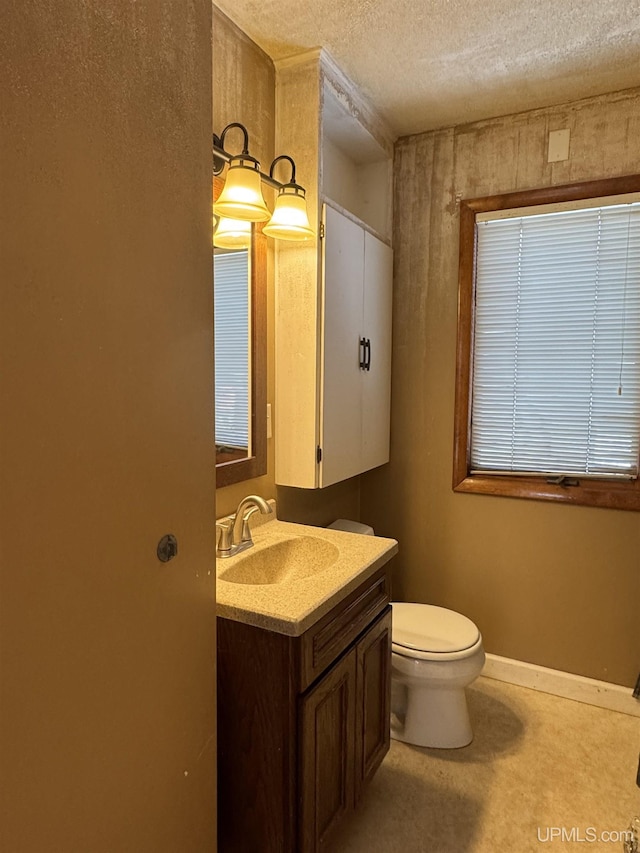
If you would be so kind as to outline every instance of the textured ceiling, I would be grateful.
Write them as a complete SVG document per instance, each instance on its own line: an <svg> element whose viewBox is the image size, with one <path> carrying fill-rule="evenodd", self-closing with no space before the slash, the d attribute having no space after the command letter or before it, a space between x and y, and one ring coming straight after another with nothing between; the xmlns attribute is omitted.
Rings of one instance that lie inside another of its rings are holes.
<svg viewBox="0 0 640 853"><path fill-rule="evenodd" d="M399 136L554 104L640 85L640 0L465 0L281 0L216 0L216 4L276 61L314 47L325 47L344 71L374 103Z"/></svg>

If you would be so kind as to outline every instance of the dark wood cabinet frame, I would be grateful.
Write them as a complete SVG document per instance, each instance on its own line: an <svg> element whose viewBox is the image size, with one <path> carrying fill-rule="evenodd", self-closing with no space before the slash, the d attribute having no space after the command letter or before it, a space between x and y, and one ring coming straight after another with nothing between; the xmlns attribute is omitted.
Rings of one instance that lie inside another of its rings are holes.
<svg viewBox="0 0 640 853"><path fill-rule="evenodd" d="M640 174L622 177L504 194L460 201L459 278L456 386L455 400L453 481L453 491L509 497L547 500L589 506L640 511L640 480L624 481L586 479L578 480L578 485L558 485L547 483L543 477L501 476L471 474L469 464L470 450L472 375L476 237L476 217L477 213L576 200L585 200L640 191Z"/></svg>

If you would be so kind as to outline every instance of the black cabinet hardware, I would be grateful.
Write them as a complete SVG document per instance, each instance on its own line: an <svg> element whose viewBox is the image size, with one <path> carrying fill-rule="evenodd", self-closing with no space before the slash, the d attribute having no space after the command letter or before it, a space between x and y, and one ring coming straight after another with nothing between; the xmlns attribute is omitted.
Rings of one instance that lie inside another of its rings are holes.
<svg viewBox="0 0 640 853"><path fill-rule="evenodd" d="M361 370L369 371L371 366L371 341L367 338L361 337L359 340L359 353L360 357L359 366Z"/></svg>
<svg viewBox="0 0 640 853"><path fill-rule="evenodd" d="M359 337L359 367L362 371L366 369L366 339L363 337Z"/></svg>

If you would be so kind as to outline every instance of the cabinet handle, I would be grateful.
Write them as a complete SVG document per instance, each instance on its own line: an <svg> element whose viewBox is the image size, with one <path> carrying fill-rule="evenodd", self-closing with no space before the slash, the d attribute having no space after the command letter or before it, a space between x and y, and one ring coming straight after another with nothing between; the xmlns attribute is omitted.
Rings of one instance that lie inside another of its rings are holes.
<svg viewBox="0 0 640 853"><path fill-rule="evenodd" d="M366 356L367 352L366 345L366 339L362 336L359 340L359 368L362 370L366 370Z"/></svg>
<svg viewBox="0 0 640 853"><path fill-rule="evenodd" d="M365 371L370 371L371 365L371 343L370 339L366 339L365 346L366 359L365 366Z"/></svg>

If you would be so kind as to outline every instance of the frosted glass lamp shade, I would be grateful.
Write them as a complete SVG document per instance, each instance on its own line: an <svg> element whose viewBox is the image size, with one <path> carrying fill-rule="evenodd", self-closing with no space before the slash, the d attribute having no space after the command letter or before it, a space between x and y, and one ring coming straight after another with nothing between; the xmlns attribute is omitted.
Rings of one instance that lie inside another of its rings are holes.
<svg viewBox="0 0 640 853"><path fill-rule="evenodd" d="M213 245L219 248L234 249L249 248L251 244L252 228L252 223L249 221L238 220L227 218L221 218L215 231L213 237Z"/></svg>
<svg viewBox="0 0 640 853"><path fill-rule="evenodd" d="M279 239L299 241L311 239L314 235L308 219L305 195L305 190L297 184L291 183L285 185L280 189L270 221L264 226L263 231L267 236Z"/></svg>
<svg viewBox="0 0 640 853"><path fill-rule="evenodd" d="M258 161L246 155L238 155L231 158L223 190L213 208L216 215L233 219L254 222L266 221L271 217L263 197Z"/></svg>

